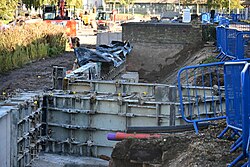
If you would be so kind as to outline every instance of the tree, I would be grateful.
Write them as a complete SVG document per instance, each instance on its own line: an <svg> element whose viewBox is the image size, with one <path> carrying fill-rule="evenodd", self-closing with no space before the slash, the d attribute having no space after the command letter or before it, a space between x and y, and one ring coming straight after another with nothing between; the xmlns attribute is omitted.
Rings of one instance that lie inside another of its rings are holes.
<svg viewBox="0 0 250 167"><path fill-rule="evenodd" d="M127 10L128 12L131 4L132 6L134 4L134 0L121 0L119 1L121 5L125 5L124 6Z"/></svg>
<svg viewBox="0 0 250 167"><path fill-rule="evenodd" d="M29 8L31 8L32 5L34 7L37 8L43 5L48 4L53 5L57 5L60 0L22 0L23 3ZM76 8L82 8L82 0L65 0L65 1L67 4L68 5L76 6Z"/></svg>
<svg viewBox="0 0 250 167"><path fill-rule="evenodd" d="M18 0L0 0L0 18L3 19L12 19L14 17L16 8L17 8L18 2Z"/></svg>
<svg viewBox="0 0 250 167"><path fill-rule="evenodd" d="M241 4L240 6L240 0L213 0L209 0L207 1L208 7L209 9L214 8L216 8L220 10L221 12L224 9L228 9L229 7L229 1L230 1L230 9L233 9L242 8Z"/></svg>

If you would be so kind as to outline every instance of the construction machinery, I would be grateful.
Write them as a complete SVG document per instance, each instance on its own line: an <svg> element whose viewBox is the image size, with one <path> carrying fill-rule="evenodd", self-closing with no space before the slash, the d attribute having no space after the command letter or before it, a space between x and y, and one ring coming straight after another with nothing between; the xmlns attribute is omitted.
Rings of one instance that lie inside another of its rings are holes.
<svg viewBox="0 0 250 167"><path fill-rule="evenodd" d="M80 17L84 25L86 26L90 25L93 29L94 26L95 18L95 13L90 13L86 11L84 13L80 13Z"/></svg>
<svg viewBox="0 0 250 167"><path fill-rule="evenodd" d="M115 24L115 17L116 13L113 11L98 11L97 13L96 20L97 26L97 30L108 30L112 29L112 28Z"/></svg>
<svg viewBox="0 0 250 167"><path fill-rule="evenodd" d="M76 36L76 26L77 22L69 16L69 9L65 0L58 0L58 4L56 5L44 5L43 8L43 13L42 17L45 22L51 24L55 24L60 25L64 27L67 35L69 38L70 43L71 47L75 45L76 44L71 41L78 41L80 40L75 40ZM75 7L74 8L75 10Z"/></svg>

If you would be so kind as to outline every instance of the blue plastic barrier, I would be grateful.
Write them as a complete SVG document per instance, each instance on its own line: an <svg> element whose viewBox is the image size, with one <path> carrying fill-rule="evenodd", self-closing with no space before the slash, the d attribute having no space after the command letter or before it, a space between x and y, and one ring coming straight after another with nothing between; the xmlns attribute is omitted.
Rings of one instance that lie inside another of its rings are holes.
<svg viewBox="0 0 250 167"><path fill-rule="evenodd" d="M239 32L235 29L230 29L226 28L226 38L227 42L226 51L226 55L231 56L235 58L236 58L236 40L237 32Z"/></svg>
<svg viewBox="0 0 250 167"><path fill-rule="evenodd" d="M246 62L226 62L224 65L224 83L225 87L226 105L226 109L227 123L230 128L236 129L238 130L242 130L242 118L241 99L241 72L245 66Z"/></svg>
<svg viewBox="0 0 250 167"><path fill-rule="evenodd" d="M201 19L203 24L208 23L210 23L210 13L202 13L201 15Z"/></svg>
<svg viewBox="0 0 250 167"><path fill-rule="evenodd" d="M217 51L220 51L220 53L215 57L220 59L220 61L234 60L238 59L238 60L247 58L246 57L245 54L245 50L246 46L250 40L250 31L242 31L238 31L236 28L237 24L233 27L236 29L226 28L222 26L218 26L216 27L217 45ZM250 26L248 24L248 29L250 30ZM241 25L240 28L242 28Z"/></svg>
<svg viewBox="0 0 250 167"><path fill-rule="evenodd" d="M249 127L250 121L250 110L249 112L250 106L250 69L250 65L248 62L248 65L247 63L241 73L242 94L242 105L243 127L242 140L243 140L242 144L243 156L249 156L249 150L248 152L249 145L250 135L249 137L250 131Z"/></svg>
<svg viewBox="0 0 250 167"><path fill-rule="evenodd" d="M245 58L244 54L245 50L245 46L246 42L250 40L250 31L246 31L244 32L238 32L236 36L236 55L237 59L243 59Z"/></svg>
<svg viewBox="0 0 250 167"><path fill-rule="evenodd" d="M238 22L239 20L239 16L241 15L237 14L230 14L231 17L233 22Z"/></svg>
<svg viewBox="0 0 250 167"><path fill-rule="evenodd" d="M236 38L238 31L236 29L232 29L226 28L222 26L218 26L216 30L218 31L217 34L218 35L217 39L218 43L217 47L219 47L220 52L217 56L216 58L220 58L220 61L224 61L228 59L231 60L237 59L236 58Z"/></svg>
<svg viewBox="0 0 250 167"><path fill-rule="evenodd" d="M219 26L223 26L228 27L229 25L229 19L228 19L224 17L220 17L219 20Z"/></svg>
<svg viewBox="0 0 250 167"><path fill-rule="evenodd" d="M247 166L249 162L249 150L248 152L249 144L249 138L250 140L249 134L250 134L249 130L250 119L249 121L250 111L249 113L250 105L250 95L249 97L250 91L250 65L248 62L244 67L240 74L241 78L241 81L240 79L241 84L239 89L241 90L241 95L240 99L241 101L240 103L241 111L242 127L242 136L240 137L241 141L240 144L241 145L237 144L242 147L242 153L227 166L231 167L235 165L241 160L245 158L248 158L248 162L241 166ZM237 101L239 99L236 99L236 103Z"/></svg>
<svg viewBox="0 0 250 167"><path fill-rule="evenodd" d="M215 23L219 23L220 17L220 15L218 14L216 14L213 21Z"/></svg>
<svg viewBox="0 0 250 167"><path fill-rule="evenodd" d="M216 29L216 38L217 44L216 42L217 51L220 51L222 48L223 37L222 36L222 31L224 31L224 27L220 26L217 26Z"/></svg>
<svg viewBox="0 0 250 167"><path fill-rule="evenodd" d="M242 131L242 119L241 98L241 72L246 62L226 62L224 66L224 76L225 94L226 100L225 98L226 104L226 114L227 126L221 133L218 137L219 138L223 137L224 134L231 128L235 130L237 130L233 132L237 133L237 131Z"/></svg>
<svg viewBox="0 0 250 167"><path fill-rule="evenodd" d="M180 101L180 113L182 117L185 121L189 123L193 123L196 133L198 133L198 123L201 122L226 118L224 111L225 109L223 101L224 97L223 96L224 88L220 85L222 85L221 81L223 81L223 68L224 62L219 62L217 63L205 64L201 65L184 67L178 73L178 89Z"/></svg>

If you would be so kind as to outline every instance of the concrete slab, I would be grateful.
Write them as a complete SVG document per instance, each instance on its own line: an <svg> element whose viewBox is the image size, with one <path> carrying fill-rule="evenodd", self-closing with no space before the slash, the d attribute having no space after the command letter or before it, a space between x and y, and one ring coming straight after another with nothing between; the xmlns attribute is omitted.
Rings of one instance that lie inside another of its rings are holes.
<svg viewBox="0 0 250 167"><path fill-rule="evenodd" d="M109 163L110 162L101 159L90 157L69 156L63 155L53 154L49 154L46 153L39 155L39 157L32 162L31 167L108 167Z"/></svg>

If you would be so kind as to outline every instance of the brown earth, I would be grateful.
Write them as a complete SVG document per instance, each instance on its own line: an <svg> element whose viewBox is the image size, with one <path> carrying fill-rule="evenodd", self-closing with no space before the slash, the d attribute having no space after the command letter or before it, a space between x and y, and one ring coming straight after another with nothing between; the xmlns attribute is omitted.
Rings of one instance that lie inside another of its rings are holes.
<svg viewBox="0 0 250 167"><path fill-rule="evenodd" d="M215 126L211 126L207 129L201 130L198 135L191 131L183 133L167 134L163 134L161 139L156 139L141 140L137 139L130 139L124 140L116 145L113 151L112 155L112 159L110 163L110 167L225 167L236 158L240 153L240 149L230 154L230 147L233 143L233 140L228 140L229 134L228 132L223 139L218 139L217 136L223 129L225 126L225 121L221 121ZM242 162L237 165L239 166L242 165Z"/></svg>
<svg viewBox="0 0 250 167"><path fill-rule="evenodd" d="M12 92L17 89L26 90L48 90L52 88L52 74L53 66L56 66L67 67L67 69L72 69L73 64L75 57L73 52L67 52L65 53L60 55L56 57L51 57L45 58L35 62L28 64L21 68L17 69L14 70L4 74L0 74L0 91L1 95L4 91L7 94L13 93Z"/></svg>
<svg viewBox="0 0 250 167"><path fill-rule="evenodd" d="M69 70L72 70L73 64L76 58L73 51L71 52L66 52L58 56L45 58L38 61L32 62L22 67L6 73L2 74L0 74L0 96L4 93L7 95L12 93L18 89L19 90L26 91L48 90L53 89L52 76L53 66L66 67L68 71ZM89 45L85 44L87 45L82 45L82 46L90 48L95 48L95 46L93 45Z"/></svg>

